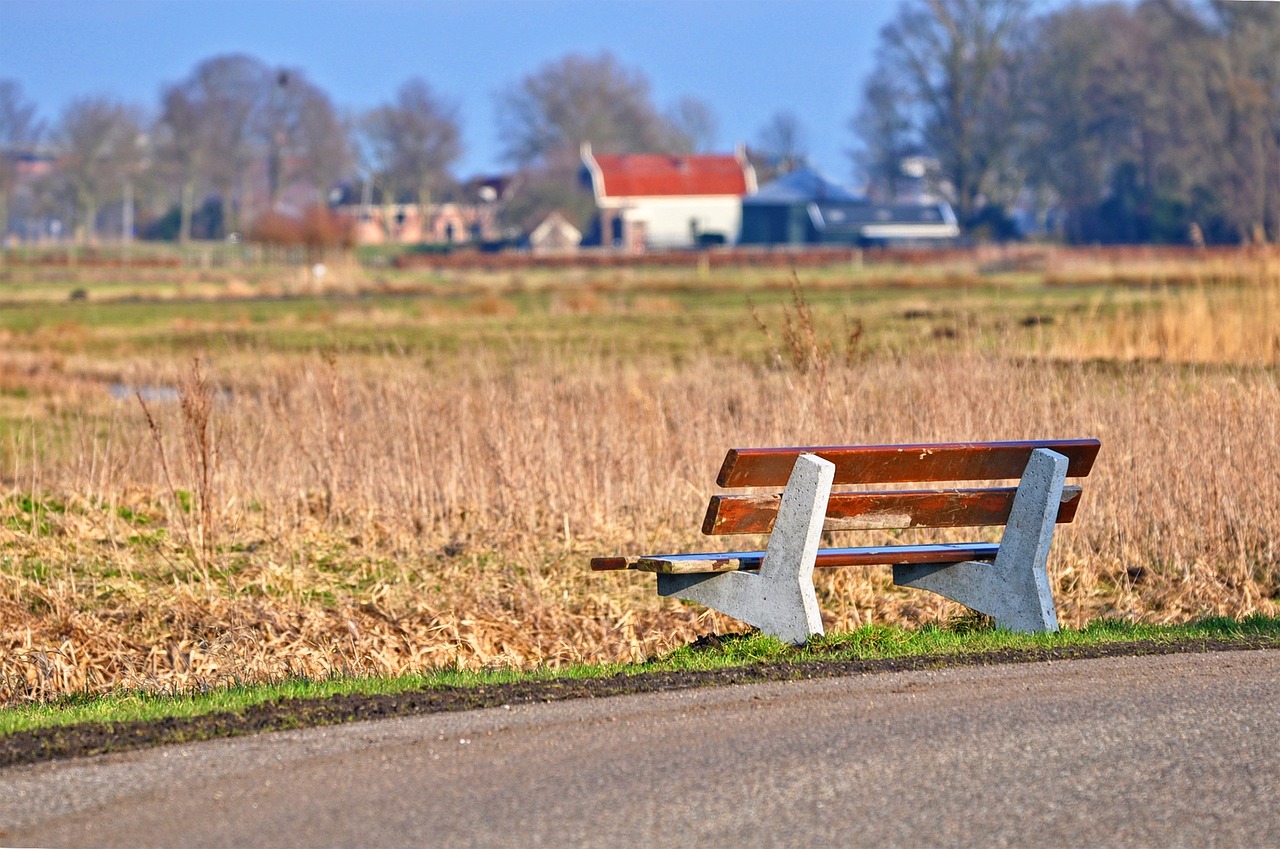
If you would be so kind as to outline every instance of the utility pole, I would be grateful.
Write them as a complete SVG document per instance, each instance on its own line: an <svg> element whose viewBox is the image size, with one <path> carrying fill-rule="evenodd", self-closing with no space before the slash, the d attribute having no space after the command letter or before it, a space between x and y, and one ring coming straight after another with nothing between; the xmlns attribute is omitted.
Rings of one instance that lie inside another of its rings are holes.
<svg viewBox="0 0 1280 849"><path fill-rule="evenodd" d="M133 187L131 179L125 180L122 207L122 258L124 263L128 264L130 258L134 219L133 196Z"/></svg>

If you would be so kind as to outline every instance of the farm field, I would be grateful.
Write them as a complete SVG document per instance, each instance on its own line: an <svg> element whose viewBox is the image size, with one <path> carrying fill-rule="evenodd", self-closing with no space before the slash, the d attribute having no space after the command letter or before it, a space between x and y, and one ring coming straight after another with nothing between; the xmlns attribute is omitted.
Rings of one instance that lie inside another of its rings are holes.
<svg viewBox="0 0 1280 849"><path fill-rule="evenodd" d="M390 675L441 667L480 669L643 659L738 623L655 594L648 576L588 572L591 555L716 547L697 530L724 451L732 446L1097 436L1104 443L1076 524L1059 527L1049 567L1062 623L1077 626L1100 616L1160 624L1213 615L1277 614L1280 600L1280 250L1203 252L977 251L932 263L856 262L819 268L373 269L331 257L322 276L301 267L0 264L0 704L130 688L167 692L325 674ZM892 587L888 570L840 570L817 578L827 628L954 622L965 610L936 596Z"/></svg>

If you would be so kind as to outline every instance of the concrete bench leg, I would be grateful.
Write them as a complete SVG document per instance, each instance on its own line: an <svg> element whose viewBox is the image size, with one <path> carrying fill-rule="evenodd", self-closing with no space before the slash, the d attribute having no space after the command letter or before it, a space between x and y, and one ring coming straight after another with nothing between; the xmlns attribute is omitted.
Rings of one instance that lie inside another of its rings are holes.
<svg viewBox="0 0 1280 849"><path fill-rule="evenodd" d="M997 627L1023 632L1058 631L1058 623L1046 567L1068 463L1067 457L1047 449L1038 449L1033 452L1020 483L1002 541L994 564L973 561L951 564L896 565L893 571L894 584L929 590L995 618Z"/></svg>
<svg viewBox="0 0 1280 849"><path fill-rule="evenodd" d="M813 583L813 571L834 474L834 465L814 455L804 454L798 458L788 481L759 573L740 571L714 574L657 574L658 594L694 601L729 615L793 645L803 644L811 635L824 633Z"/></svg>

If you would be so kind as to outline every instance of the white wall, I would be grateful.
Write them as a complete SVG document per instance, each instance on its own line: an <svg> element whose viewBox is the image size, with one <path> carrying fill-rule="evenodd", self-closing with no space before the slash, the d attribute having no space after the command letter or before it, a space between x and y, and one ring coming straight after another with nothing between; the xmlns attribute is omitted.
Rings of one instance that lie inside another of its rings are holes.
<svg viewBox="0 0 1280 849"><path fill-rule="evenodd" d="M715 233L723 234L728 244L736 243L740 234L741 216L741 199L737 196L676 196L672 197L630 198L623 202L607 199L600 205L605 208L622 209L624 220L644 222L647 230L647 246L653 248L673 248L694 246L694 240L690 225L691 220L696 220L698 234Z"/></svg>

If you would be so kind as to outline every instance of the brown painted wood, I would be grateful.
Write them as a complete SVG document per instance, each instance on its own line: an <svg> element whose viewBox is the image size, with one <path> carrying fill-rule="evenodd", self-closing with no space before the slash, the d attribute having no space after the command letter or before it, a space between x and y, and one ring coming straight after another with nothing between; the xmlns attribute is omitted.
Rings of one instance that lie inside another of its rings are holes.
<svg viewBox="0 0 1280 849"><path fill-rule="evenodd" d="M817 567L827 568L854 566L932 563L953 563L973 560L984 561L994 560L1000 547L997 543L978 542L958 544L936 544L820 549L814 562ZM672 574L720 572L759 568L766 552L760 551L715 553L652 555L628 560L628 567L634 570Z"/></svg>
<svg viewBox="0 0 1280 849"><path fill-rule="evenodd" d="M798 455L802 453L815 454L836 464L834 484L867 484L907 482L988 480L1021 478L1032 450L1048 447L1068 457L1068 477L1083 477L1089 473L1100 447L1098 439L1055 440L895 445L794 447L730 449L716 481L722 487L761 486L785 486Z"/></svg>
<svg viewBox="0 0 1280 849"><path fill-rule="evenodd" d="M611 556L606 557L596 557L591 559L590 564L591 571L607 571L624 570L628 568L628 561L626 557Z"/></svg>
<svg viewBox="0 0 1280 849"><path fill-rule="evenodd" d="M829 497L824 531L891 529L902 529L916 527L966 527L1002 525L1008 521L1017 487L881 492L834 493ZM770 533L781 501L781 495L716 495L711 498L702 527L704 535ZM1074 520L1081 494L1081 487L1072 485L1064 487L1056 522L1065 524Z"/></svg>

